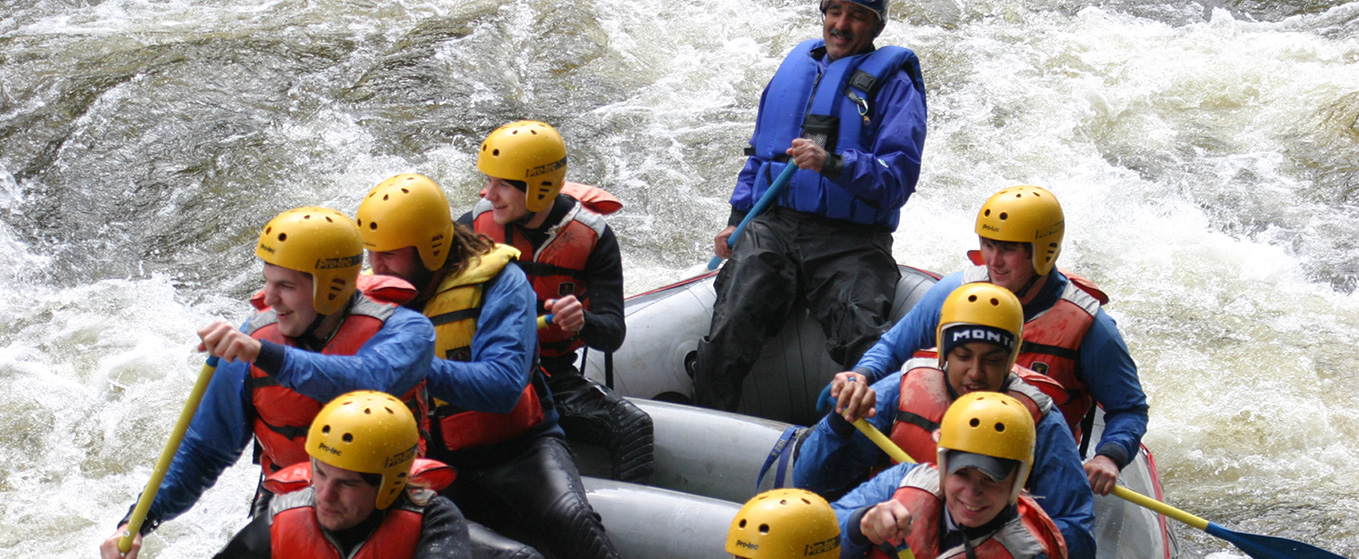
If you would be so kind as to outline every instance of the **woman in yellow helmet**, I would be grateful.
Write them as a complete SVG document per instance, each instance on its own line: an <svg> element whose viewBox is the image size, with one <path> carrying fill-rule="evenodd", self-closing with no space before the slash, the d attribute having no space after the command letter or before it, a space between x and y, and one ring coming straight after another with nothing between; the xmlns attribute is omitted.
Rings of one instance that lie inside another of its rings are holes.
<svg viewBox="0 0 1359 559"><path fill-rule="evenodd" d="M1007 395L991 392L975 392L960 398L949 407L941 423L937 464L903 464L889 468L832 504L842 528L842 557L885 556L876 546L883 543L908 546L918 559L965 557L979 559L1066 559L1064 538L1046 513L1022 489L1033 463L1035 435L1033 418L1023 404Z"/></svg>

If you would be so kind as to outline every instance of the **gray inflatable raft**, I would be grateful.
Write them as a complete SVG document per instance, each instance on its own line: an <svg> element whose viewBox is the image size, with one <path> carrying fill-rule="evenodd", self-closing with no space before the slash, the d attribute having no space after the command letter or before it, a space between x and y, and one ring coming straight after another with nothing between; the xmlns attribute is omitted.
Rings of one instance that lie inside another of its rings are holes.
<svg viewBox="0 0 1359 559"><path fill-rule="evenodd" d="M613 356L610 372L601 353L585 351L582 369L592 379L610 385L651 415L655 426L655 473L649 487L604 480L610 468L600 448L573 446L585 481L591 500L623 557L669 558L728 557L722 550L728 525L742 503L759 492L790 483L794 454L778 452L781 445L790 449L803 428L819 420L815 399L840 367L828 357L821 327L803 311L762 348L761 360L745 382L740 413L729 413L687 406L692 390L691 372L698 341L707 334L715 294L711 285L716 275L710 273L629 298L626 302L627 341ZM1097 559L1170 559L1178 554L1177 544L1162 517L1115 497L1095 497ZM904 315L938 279L931 273L903 266L893 311L894 321ZM1135 461L1122 471L1120 483L1138 492L1160 499L1160 485L1151 453L1144 447ZM1092 436L1097 440L1103 427L1102 414L1097 416Z"/></svg>

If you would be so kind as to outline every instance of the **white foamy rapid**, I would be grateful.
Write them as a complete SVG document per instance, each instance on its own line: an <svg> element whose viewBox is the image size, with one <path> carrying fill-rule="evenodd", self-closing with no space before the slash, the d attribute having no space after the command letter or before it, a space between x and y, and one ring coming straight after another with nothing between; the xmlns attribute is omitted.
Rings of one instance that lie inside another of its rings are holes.
<svg viewBox="0 0 1359 559"><path fill-rule="evenodd" d="M480 185L471 154L485 132L514 118L540 118L559 126L572 146L572 178L606 187L629 205L610 220L622 241L629 294L679 280L708 260L763 86L792 45L821 33L811 0L609 0L321 2L216 0L67 2L43 0L2 10L0 35L0 278L12 294L0 307L0 440L0 548L17 557L91 557L144 484L201 364L194 331L211 320L242 321L259 278L250 250L257 227L284 208L317 203L352 212L368 187L397 172L421 171L441 181L456 205L470 207ZM1062 199L1069 225L1061 265L1096 280L1109 294L1153 405L1147 443L1158 457L1168 502L1232 529L1302 540L1349 556L1359 555L1359 348L1359 234L1354 225L1359 214L1359 2L1229 0L1185 6L1165 0L1076 1L899 0L880 44L910 45L921 58L929 92L930 127L919 190L906 206L894 249L900 262L945 273L958 269L975 241L970 225L978 203L1000 187L1023 183L1046 186ZM257 473L246 458L223 477L190 512L147 539L146 558L210 556L242 525ZM1182 528L1185 557L1242 557L1222 541Z"/></svg>

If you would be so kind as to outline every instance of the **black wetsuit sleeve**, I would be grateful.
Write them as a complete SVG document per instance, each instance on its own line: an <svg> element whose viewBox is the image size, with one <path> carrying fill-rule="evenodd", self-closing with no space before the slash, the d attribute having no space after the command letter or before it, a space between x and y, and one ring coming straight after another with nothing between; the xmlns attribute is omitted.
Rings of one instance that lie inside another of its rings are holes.
<svg viewBox="0 0 1359 559"><path fill-rule="evenodd" d="M437 496L424 508L422 529L415 555L415 559L454 559L465 558L472 559L477 556L469 542L468 529L468 522L458 508L448 498Z"/></svg>
<svg viewBox="0 0 1359 559"><path fill-rule="evenodd" d="M213 559L271 559L271 544L270 517L266 514L258 516L243 529L235 535L219 553Z"/></svg>
<svg viewBox="0 0 1359 559"><path fill-rule="evenodd" d="M585 324L580 335L588 346L606 352L616 351L623 343L626 332L623 310L623 270L619 245L612 228L606 226L586 264L586 278L590 308L585 311Z"/></svg>
<svg viewBox="0 0 1359 559"><path fill-rule="evenodd" d="M473 219L471 211L467 211L458 218L457 218L456 222L469 228L469 229L473 227Z"/></svg>

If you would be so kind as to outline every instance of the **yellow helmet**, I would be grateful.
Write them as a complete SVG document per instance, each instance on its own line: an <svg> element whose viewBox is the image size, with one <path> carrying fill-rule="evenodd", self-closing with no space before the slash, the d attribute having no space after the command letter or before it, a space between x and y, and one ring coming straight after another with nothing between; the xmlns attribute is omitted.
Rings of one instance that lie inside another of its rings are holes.
<svg viewBox="0 0 1359 559"><path fill-rule="evenodd" d="M936 332L936 342L939 347L939 364L942 369L949 350L956 345L976 341L988 341L1011 349L1007 369L1013 366L1022 344L1023 308L1016 296L1006 288L984 282L965 283L951 292L943 303Z"/></svg>
<svg viewBox="0 0 1359 559"><path fill-rule="evenodd" d="M730 527L725 548L732 556L756 559L810 558L831 558L840 556L840 531L838 521L832 509L825 499L814 493L803 489L784 488L767 491L752 498L739 510Z"/></svg>
<svg viewBox="0 0 1359 559"><path fill-rule="evenodd" d="M564 185L567 165L565 144L560 134L551 126L542 122L525 120L504 125L491 133L482 143L477 163L478 170L490 177L527 182L526 207L530 212L537 212L549 207Z"/></svg>
<svg viewBox="0 0 1359 559"><path fill-rule="evenodd" d="M940 431L938 461L941 474L950 473L949 460L956 459L955 466L961 465L962 453L1017 462L1019 470L1014 482L1010 502L1015 502L1032 466L1036 436L1034 419L1027 407L1011 396L1002 393L978 391L961 396L951 404L940 422ZM969 465L978 465L986 472L985 464L969 461Z"/></svg>
<svg viewBox="0 0 1359 559"><path fill-rule="evenodd" d="M363 259L362 246L357 226L351 218L335 210L317 207L303 207L283 212L267 223L261 231L255 255L267 263L310 274L313 279L313 304L318 314L327 315L342 311L354 292Z"/></svg>
<svg viewBox="0 0 1359 559"><path fill-rule="evenodd" d="M990 197L982 207L977 216L975 228L976 234L984 238L1005 242L1028 243L1032 245L1032 262L1037 275L1045 275L1051 272L1060 253L1064 230L1064 213L1056 197L1048 190L1035 186L1014 186L1000 191Z"/></svg>
<svg viewBox="0 0 1359 559"><path fill-rule="evenodd" d="M419 436L417 423L407 405L390 394L373 391L355 391L340 396L330 402L317 414L309 430L305 445L307 453L315 459L335 467L360 473L381 474L382 480L375 501L376 508L383 511L392 504L406 486L418 450Z"/></svg>
<svg viewBox="0 0 1359 559"><path fill-rule="evenodd" d="M424 266L429 272L439 270L445 264L453 238L454 224L448 202L441 188L432 180L422 174L402 174L384 180L370 191L358 208L357 219L364 247L372 251L389 251L415 246Z"/></svg>

